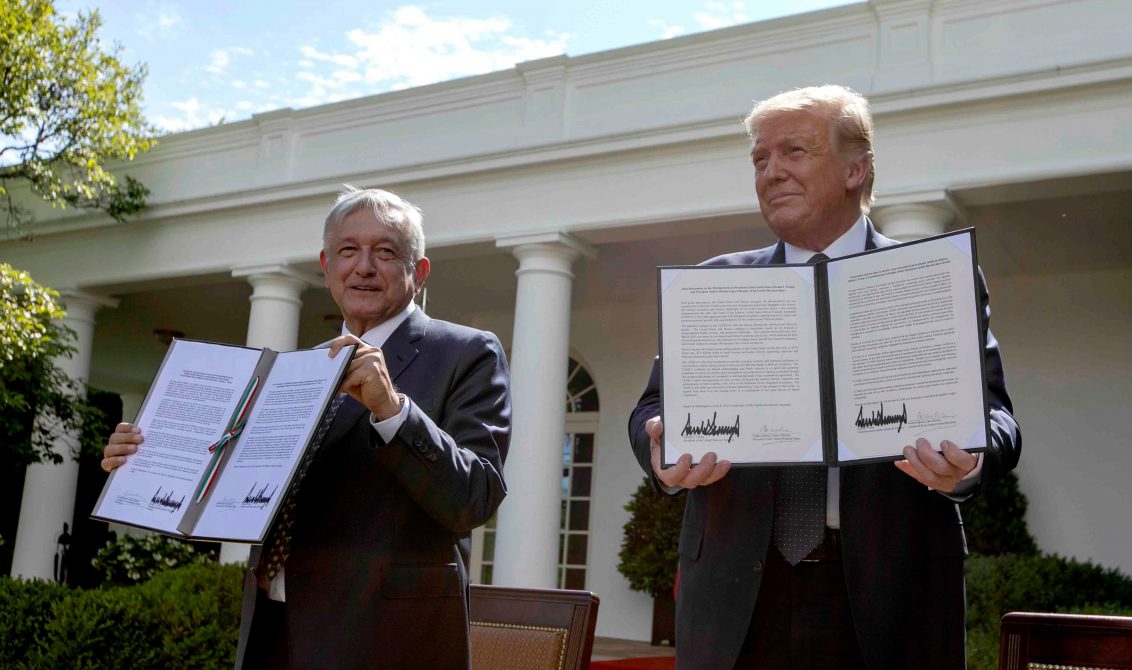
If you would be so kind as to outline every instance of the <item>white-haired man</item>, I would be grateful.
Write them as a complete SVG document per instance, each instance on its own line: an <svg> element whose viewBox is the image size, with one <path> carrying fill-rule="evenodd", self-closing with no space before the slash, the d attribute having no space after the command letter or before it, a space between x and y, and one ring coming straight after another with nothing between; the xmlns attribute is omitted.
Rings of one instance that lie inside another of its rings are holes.
<svg viewBox="0 0 1132 670"><path fill-rule="evenodd" d="M957 503L1016 466L1021 439L1006 390L997 343L987 330L985 353L992 431L990 448L978 458L946 440L936 446L923 439L905 448L903 461L839 468L731 468L731 464L710 453L693 467L686 453L673 468L661 469L658 365L629 421L630 438L636 457L660 491L689 490L681 536L677 613L677 661L680 668L885 669L907 668L949 670L965 667L965 610L962 568L966 548ZM820 86L790 91L756 104L747 119L760 210L780 242L765 249L724 255L705 262L720 265L806 263L818 252L832 258L896 243L878 234L866 215L872 200L873 164L872 123L866 99L843 86ZM826 510L824 534L819 511L814 542L791 546L791 490L802 490ZM981 306L988 314L986 289L981 283Z"/></svg>
<svg viewBox="0 0 1132 670"><path fill-rule="evenodd" d="M359 345L339 390L346 396L300 486L287 541L277 522L261 552L255 551L245 586L238 661L244 668L467 668L469 664L468 593L469 530L486 522L506 494L502 468L509 442L510 408L508 369L501 345L493 334L427 317L412 301L429 274L419 209L390 192L346 188L327 217L320 260L327 287L344 316L342 334L327 345L332 356L349 343ZM135 427L121 423L105 449L104 469L117 467L143 443Z"/></svg>

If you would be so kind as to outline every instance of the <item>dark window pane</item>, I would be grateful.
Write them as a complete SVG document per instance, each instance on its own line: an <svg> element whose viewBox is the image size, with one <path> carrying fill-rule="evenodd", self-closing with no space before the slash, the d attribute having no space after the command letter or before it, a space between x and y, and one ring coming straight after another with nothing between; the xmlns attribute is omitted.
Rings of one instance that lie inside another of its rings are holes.
<svg viewBox="0 0 1132 670"><path fill-rule="evenodd" d="M560 529L565 529L567 524L567 501L562 499L561 504L560 525Z"/></svg>
<svg viewBox="0 0 1132 670"><path fill-rule="evenodd" d="M594 385L594 383L588 371L583 368L579 368L568 381L567 391L572 396L576 396L582 393Z"/></svg>
<svg viewBox="0 0 1132 670"><path fill-rule="evenodd" d="M564 555L565 533L560 533L559 538L559 543L557 557L558 555L560 564Z"/></svg>
<svg viewBox="0 0 1132 670"><path fill-rule="evenodd" d="M492 531L485 531L483 537L484 542L483 545L483 552L481 555L484 561L493 561L495 542L495 533Z"/></svg>
<svg viewBox="0 0 1132 670"><path fill-rule="evenodd" d="M589 497L591 489L591 468L587 466L576 466L574 469L571 493L571 497Z"/></svg>
<svg viewBox="0 0 1132 670"><path fill-rule="evenodd" d="M573 406L573 411L579 412L582 411L599 411L599 402L598 395L596 388L592 388L574 399Z"/></svg>
<svg viewBox="0 0 1132 670"><path fill-rule="evenodd" d="M569 530L588 530L589 505L589 501L583 500L574 500L570 502L569 525Z"/></svg>
<svg viewBox="0 0 1132 670"><path fill-rule="evenodd" d="M480 584L492 584L492 580L493 566L489 565L483 565L481 571L481 575Z"/></svg>
<svg viewBox="0 0 1132 670"><path fill-rule="evenodd" d="M574 464L583 463L592 463L593 457L594 435L591 433L580 433L574 435L573 446Z"/></svg>
<svg viewBox="0 0 1132 670"><path fill-rule="evenodd" d="M579 568L570 568L566 570L566 580L563 588L570 589L581 590L585 590L585 569Z"/></svg>
<svg viewBox="0 0 1132 670"><path fill-rule="evenodd" d="M563 588L562 584L564 583L564 571L562 567L559 567L558 572L558 580L559 588Z"/></svg>
<svg viewBox="0 0 1132 670"><path fill-rule="evenodd" d="M567 557L566 564L571 565L586 565L586 553L588 536L583 534L570 534L567 543Z"/></svg>

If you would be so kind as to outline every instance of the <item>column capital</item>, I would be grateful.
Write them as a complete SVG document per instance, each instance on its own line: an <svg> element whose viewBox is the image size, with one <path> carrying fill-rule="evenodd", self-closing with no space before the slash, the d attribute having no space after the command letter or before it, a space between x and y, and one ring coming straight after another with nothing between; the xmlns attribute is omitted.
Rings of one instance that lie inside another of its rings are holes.
<svg viewBox="0 0 1132 670"><path fill-rule="evenodd" d="M961 224L966 218L965 212L961 205L954 200L946 190L912 192L885 196L873 211L873 218L884 235L902 242L923 238L944 233L957 218Z"/></svg>
<svg viewBox="0 0 1132 670"><path fill-rule="evenodd" d="M119 299L79 289L65 289L59 291L60 299L66 309L67 314L64 320L77 320L93 322L96 313L103 308L116 308L120 303Z"/></svg>
<svg viewBox="0 0 1132 670"><path fill-rule="evenodd" d="M238 266L232 267L231 274L233 278L246 278L250 280L260 277L272 277L285 280L289 279L293 281L303 282L303 289L320 284L316 275L298 270L289 264L281 263L266 263L256 265Z"/></svg>
<svg viewBox="0 0 1132 670"><path fill-rule="evenodd" d="M511 249L517 256L521 247L533 246L544 247L549 250L556 247L573 250L575 258L582 256L591 259L596 258L596 249L572 235L559 231L546 232L496 237L496 247L502 249Z"/></svg>

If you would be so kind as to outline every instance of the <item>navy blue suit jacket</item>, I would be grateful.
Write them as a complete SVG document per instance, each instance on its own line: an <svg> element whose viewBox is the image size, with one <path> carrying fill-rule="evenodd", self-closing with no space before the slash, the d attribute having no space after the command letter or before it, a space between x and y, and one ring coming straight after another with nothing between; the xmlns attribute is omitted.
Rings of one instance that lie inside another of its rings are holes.
<svg viewBox="0 0 1132 670"><path fill-rule="evenodd" d="M409 415L392 441L385 445L372 427L364 407L347 397L301 487L290 554L285 565L286 632L293 668L467 668L469 662L468 595L469 530L488 521L506 494L502 471L510 437L510 403L508 370L502 347L494 334L430 318L417 309L389 338L382 349L394 386L411 400ZM243 637L260 629L250 624L256 598L263 598L250 571L246 581Z"/></svg>
<svg viewBox="0 0 1132 670"><path fill-rule="evenodd" d="M935 668L947 670L964 667L965 611L962 565L966 547L958 506L951 500L926 488L888 463L840 467L840 509L842 548L846 585L861 650L869 668ZM679 668L732 668L746 636L759 591L763 567L770 546L777 468L738 468L714 484L688 491L680 544L676 647ZM980 488L990 484L1017 463L1021 441L1004 380L998 344L987 329L985 354L992 428L991 443L984 457ZM645 421L660 414L659 372L657 360L646 388L629 420L630 439L640 466L657 483L650 464L650 440L644 429ZM782 242L764 249L723 255L703 263L707 265L752 265L784 263L785 251ZM866 250L897 243L876 233L869 222ZM980 301L989 322L988 295L980 273Z"/></svg>

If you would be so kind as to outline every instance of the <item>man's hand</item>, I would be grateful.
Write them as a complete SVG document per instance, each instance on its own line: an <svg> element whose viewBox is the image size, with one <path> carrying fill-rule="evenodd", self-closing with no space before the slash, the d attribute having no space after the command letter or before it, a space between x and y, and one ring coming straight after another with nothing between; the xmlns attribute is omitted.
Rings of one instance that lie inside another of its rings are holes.
<svg viewBox="0 0 1132 670"><path fill-rule="evenodd" d="M104 458L101 462L101 467L104 471L109 472L125 464L128 456L137 452L138 447L144 440L141 434L141 429L133 424L122 422L116 426L115 432L111 434L104 450Z"/></svg>
<svg viewBox="0 0 1132 670"><path fill-rule="evenodd" d="M661 468L660 441L663 430L661 418L657 416L648 420L645 425L645 430L651 439L651 464L656 477L667 487L688 489L712 484L726 475L732 466L727 460L718 461L715 452L709 452L695 466L691 466L691 455L686 453L681 456L675 465L667 469Z"/></svg>
<svg viewBox="0 0 1132 670"><path fill-rule="evenodd" d="M945 493L951 493L956 486L977 464L978 457L957 447L954 443L945 440L940 443L942 453L936 451L928 440L921 438L916 441L915 447L906 446L903 451L906 460L894 462L895 466L909 476L930 488Z"/></svg>
<svg viewBox="0 0 1132 670"><path fill-rule="evenodd" d="M371 411L378 421L386 420L398 414L401 408L401 400L393 385L381 350L368 345L355 336L347 334L330 341L330 357L334 358L342 348L351 344L358 345L354 356L339 387L338 392L348 394Z"/></svg>

